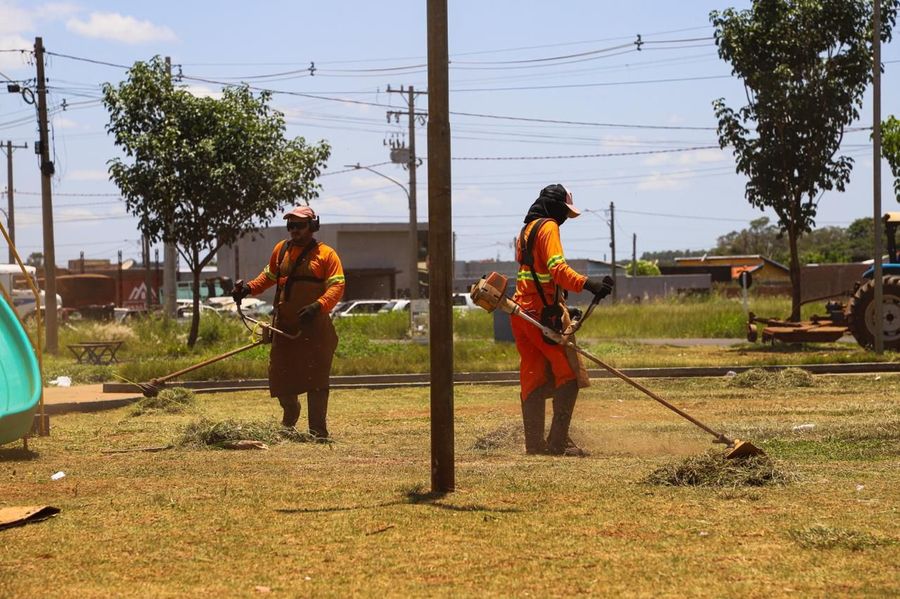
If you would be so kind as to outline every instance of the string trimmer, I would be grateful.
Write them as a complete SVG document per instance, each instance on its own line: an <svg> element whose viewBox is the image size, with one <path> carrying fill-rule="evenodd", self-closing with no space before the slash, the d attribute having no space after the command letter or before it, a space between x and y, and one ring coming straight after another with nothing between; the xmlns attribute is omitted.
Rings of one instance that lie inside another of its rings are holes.
<svg viewBox="0 0 900 599"><path fill-rule="evenodd" d="M155 378L143 383L136 383L145 397L155 397L164 387L167 381L235 355L264 344L270 343L272 334L280 335L288 339L298 339L300 331L294 334L290 334L276 328L270 323L251 318L243 313L240 301L236 305L238 315L253 337L258 337L251 343L161 377Z"/></svg>
<svg viewBox="0 0 900 599"><path fill-rule="evenodd" d="M579 354L590 360L714 437L713 443L724 444L729 450L725 457L729 459L742 458L759 455L765 455L763 451L750 442L737 439L731 439L722 433L718 432L667 401L622 372L579 347L567 337L576 330L592 311L597 302L596 297L583 317L572 327L564 335L544 325L524 311L521 306L506 296L508 278L498 273L494 272L482 279L471 288L471 297L476 304L489 312L497 309L523 319L532 325L540 329L545 336L562 345L571 348Z"/></svg>

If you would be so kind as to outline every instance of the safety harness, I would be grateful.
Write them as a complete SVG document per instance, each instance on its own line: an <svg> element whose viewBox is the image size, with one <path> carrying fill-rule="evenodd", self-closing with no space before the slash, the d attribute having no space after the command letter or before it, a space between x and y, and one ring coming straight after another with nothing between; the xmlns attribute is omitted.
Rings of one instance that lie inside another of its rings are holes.
<svg viewBox="0 0 900 599"><path fill-rule="evenodd" d="M563 332L563 309L559 302L559 285L554 284L554 295L552 303L547 300L534 267L534 247L539 229L553 218L541 218L533 225L530 234L526 236L526 230L530 223L526 224L521 231L519 239L519 247L521 251L521 264L528 267L537 289L538 294L544 307L541 311L540 318L541 323L557 332ZM549 344L554 345L558 343L546 335L542 334L544 341Z"/></svg>
<svg viewBox="0 0 900 599"><path fill-rule="evenodd" d="M324 282L324 279L303 275L294 275L297 268L303 262L304 258L312 252L318 245L317 240L312 239L303 249L294 263L293 263L283 286L281 282L281 277L277 277L277 284L275 298L276 306L284 292L284 301L289 301L291 287L294 281ZM286 240L282 245L280 249L276 264L279 271L285 255L291 246L291 240Z"/></svg>

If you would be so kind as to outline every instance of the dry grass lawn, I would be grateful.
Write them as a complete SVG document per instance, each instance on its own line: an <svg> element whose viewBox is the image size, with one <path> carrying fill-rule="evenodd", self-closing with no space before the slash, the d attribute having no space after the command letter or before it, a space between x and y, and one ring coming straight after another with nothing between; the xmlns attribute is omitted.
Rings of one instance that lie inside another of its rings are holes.
<svg viewBox="0 0 900 599"><path fill-rule="evenodd" d="M726 379L650 380L646 384L714 427L760 444L795 481L786 485L728 488L655 486L642 481L656 468L708 450L706 435L618 381L599 381L579 399L573 437L593 454L585 459L523 456L517 390L511 387L459 387L456 392L457 492L439 498L429 495L428 389L334 392L329 420L334 444L284 443L265 451L231 451L179 447L158 453L101 453L106 450L171 444L187 424L201 417L261 421L276 418L277 404L261 392L199 396L196 410L182 414L155 412L131 417L128 409L54 417L52 437L32 441L32 455L13 447L0 448L0 505L52 504L63 510L55 519L0 532L0 597L124 597L563 596L900 596L900 409L899 376L817 377L812 388L743 388L728 386ZM800 424L815 424L811 430L793 431ZM59 481L49 479L57 470L67 474Z"/></svg>

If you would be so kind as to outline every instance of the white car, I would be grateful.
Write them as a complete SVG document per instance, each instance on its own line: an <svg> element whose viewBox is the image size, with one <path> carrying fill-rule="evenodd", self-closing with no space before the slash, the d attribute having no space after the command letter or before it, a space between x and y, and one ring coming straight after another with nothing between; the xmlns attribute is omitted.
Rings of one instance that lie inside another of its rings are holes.
<svg viewBox="0 0 900 599"><path fill-rule="evenodd" d="M469 293L459 292L453 294L452 299L453 309L458 310L474 310L479 308L472 299Z"/></svg>
<svg viewBox="0 0 900 599"><path fill-rule="evenodd" d="M22 272L18 264L0 264L0 283L5 291L10 294L14 309L22 320L33 317L36 307L35 298L30 288L24 289L13 289L13 279L22 276ZM25 268L31 278L36 280L36 267L26 265ZM63 305L61 295L56 295L58 313L61 311ZM45 291L39 290L42 309L45 305Z"/></svg>
<svg viewBox="0 0 900 599"><path fill-rule="evenodd" d="M407 299L394 299L396 300L391 300L384 306L380 308L379 313L385 313L392 312L403 311L410 312L411 301Z"/></svg>
<svg viewBox="0 0 900 599"><path fill-rule="evenodd" d="M332 318L338 318L363 315L370 315L378 313L382 308L388 304L391 300L349 300L342 306L338 305L332 313Z"/></svg>

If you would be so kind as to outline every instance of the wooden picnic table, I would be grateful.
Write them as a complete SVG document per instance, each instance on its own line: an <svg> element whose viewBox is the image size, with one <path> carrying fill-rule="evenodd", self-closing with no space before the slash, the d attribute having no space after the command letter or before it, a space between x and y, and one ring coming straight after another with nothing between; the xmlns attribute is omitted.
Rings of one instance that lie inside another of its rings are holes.
<svg viewBox="0 0 900 599"><path fill-rule="evenodd" d="M120 339L112 341L105 341L77 343L66 345L75 357L78 363L86 363L98 365L106 365L114 362L118 362L117 353L123 343Z"/></svg>

